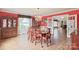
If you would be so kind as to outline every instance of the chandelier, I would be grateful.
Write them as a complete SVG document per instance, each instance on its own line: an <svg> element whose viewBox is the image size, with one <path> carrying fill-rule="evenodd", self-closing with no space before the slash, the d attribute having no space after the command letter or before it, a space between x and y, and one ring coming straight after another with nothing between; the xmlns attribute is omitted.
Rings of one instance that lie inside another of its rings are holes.
<svg viewBox="0 0 79 59"><path fill-rule="evenodd" d="M39 15L39 10L41 8L37 8L37 11L38 15L36 16L35 17L36 22L37 21L41 21L41 16L37 16Z"/></svg>

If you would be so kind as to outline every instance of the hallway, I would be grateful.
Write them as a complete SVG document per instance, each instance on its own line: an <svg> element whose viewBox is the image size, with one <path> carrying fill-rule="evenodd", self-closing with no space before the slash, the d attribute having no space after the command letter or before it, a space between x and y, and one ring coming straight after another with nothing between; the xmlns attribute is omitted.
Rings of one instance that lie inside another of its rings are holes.
<svg viewBox="0 0 79 59"><path fill-rule="evenodd" d="M57 29L59 30L55 29L55 34L53 39L52 37L52 45L48 47L47 48L46 44L42 44L45 46L42 48L40 43L38 43L35 47L35 44L29 41L26 34L22 35L20 35L17 37L12 38L8 39L4 42L1 44L0 49L7 50L58 50L69 49L68 47L67 49L67 44L68 42L67 41L65 32L62 31L62 29ZM70 44L70 43L69 42L69 44Z"/></svg>

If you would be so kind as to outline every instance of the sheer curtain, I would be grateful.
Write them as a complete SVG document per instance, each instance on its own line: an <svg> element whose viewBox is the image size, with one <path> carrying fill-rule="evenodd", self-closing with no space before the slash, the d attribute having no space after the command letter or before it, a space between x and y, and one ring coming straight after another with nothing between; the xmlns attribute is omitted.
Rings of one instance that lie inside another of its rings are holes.
<svg viewBox="0 0 79 59"><path fill-rule="evenodd" d="M19 18L18 25L18 34L26 34L28 30L32 23L31 22L31 18Z"/></svg>

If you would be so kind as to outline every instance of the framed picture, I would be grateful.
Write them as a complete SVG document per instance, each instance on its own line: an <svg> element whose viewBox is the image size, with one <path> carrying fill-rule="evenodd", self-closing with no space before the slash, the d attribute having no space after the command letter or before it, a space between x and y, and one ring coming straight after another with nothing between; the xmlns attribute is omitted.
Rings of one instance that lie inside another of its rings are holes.
<svg viewBox="0 0 79 59"><path fill-rule="evenodd" d="M7 27L7 19L3 19L3 28Z"/></svg>

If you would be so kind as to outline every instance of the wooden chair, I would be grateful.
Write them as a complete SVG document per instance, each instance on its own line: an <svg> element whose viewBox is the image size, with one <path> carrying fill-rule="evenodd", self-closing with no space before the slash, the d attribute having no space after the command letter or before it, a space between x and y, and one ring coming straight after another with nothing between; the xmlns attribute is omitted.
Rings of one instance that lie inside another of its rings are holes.
<svg viewBox="0 0 79 59"><path fill-rule="evenodd" d="M35 31L36 37L35 44L36 46L36 43L41 41L41 36L40 29L36 29L36 33Z"/></svg>
<svg viewBox="0 0 79 59"><path fill-rule="evenodd" d="M49 46L48 43L52 44L51 43L51 33L49 28L47 33L42 33L41 45L43 48L43 44L42 46L43 42L47 44L47 48Z"/></svg>
<svg viewBox="0 0 79 59"><path fill-rule="evenodd" d="M33 43L36 39L36 36L35 29L32 29L31 36L31 40Z"/></svg>

